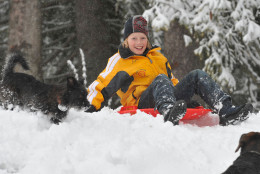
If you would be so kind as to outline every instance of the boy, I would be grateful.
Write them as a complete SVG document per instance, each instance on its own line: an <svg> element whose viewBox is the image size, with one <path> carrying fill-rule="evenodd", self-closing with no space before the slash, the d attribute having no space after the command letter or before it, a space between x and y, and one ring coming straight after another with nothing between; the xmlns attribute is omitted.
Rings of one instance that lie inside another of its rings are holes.
<svg viewBox="0 0 260 174"><path fill-rule="evenodd" d="M88 99L92 106L86 112L92 112L100 110L103 107L104 101L108 100L116 92L121 99L122 106L138 106L139 109L146 108L153 108L158 109L159 113L163 115L165 121L171 121L174 125L178 124L180 119L185 115L187 106L194 94L198 95L215 111L219 114L220 120L220 125L236 124L248 118L248 114L253 111L253 107L250 103L240 106L232 106L230 95L225 94L215 82L210 78L208 74L200 70L195 70L189 73L180 81L173 76L170 65L167 59L159 52L160 48L156 46L151 46L148 37L148 28L147 21L141 16L134 16L126 21L124 31L124 42L120 44L118 52L110 58L106 67L97 78L88 88Z"/></svg>

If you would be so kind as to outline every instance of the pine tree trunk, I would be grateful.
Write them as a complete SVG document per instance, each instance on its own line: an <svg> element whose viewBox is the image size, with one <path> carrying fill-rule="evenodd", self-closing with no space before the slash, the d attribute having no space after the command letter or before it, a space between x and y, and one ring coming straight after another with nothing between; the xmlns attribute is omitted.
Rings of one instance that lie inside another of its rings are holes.
<svg viewBox="0 0 260 174"><path fill-rule="evenodd" d="M191 44L186 47L185 48L184 35L186 35L190 36L190 35L187 29L183 26L180 26L176 21L171 23L171 25L169 29L165 34L165 49L164 53L167 58L168 58L173 70L175 77L179 79L183 78L186 74L195 69L202 69L204 65L203 61L200 60L199 57L194 54L194 49L198 48L198 44L193 41Z"/></svg>
<svg viewBox="0 0 260 174"><path fill-rule="evenodd" d="M41 19L40 0L11 0L10 5L9 33L9 42L8 40L9 51L15 50L20 51L23 53L30 67L30 72L24 72L32 75L38 79L42 81L41 62L42 62L41 55L41 48L42 44L41 35ZM18 68L17 71L22 71L21 68Z"/></svg>
<svg viewBox="0 0 260 174"><path fill-rule="evenodd" d="M198 48L198 44L196 42L192 41L187 47L185 46L184 35L186 35L192 37L184 26L179 25L179 23L175 21L171 23L171 25L169 29L165 34L165 52L164 50L165 55L168 59L172 67L174 76L180 80L187 74L191 71L197 69L202 69L204 65L203 61L200 60L199 57L194 54L194 49ZM194 95L193 100L195 100L204 106L206 105L204 101L199 97Z"/></svg>
<svg viewBox="0 0 260 174"><path fill-rule="evenodd" d="M119 45L119 35L116 37L111 34L111 27L106 20L108 20L107 11L113 8L108 6L108 2L97 0L76 0L76 25L78 46L83 50L86 59L87 77L88 86L96 79L98 75L105 67L107 63L109 57L110 57L115 53L116 49L112 49L110 44L116 41Z"/></svg>

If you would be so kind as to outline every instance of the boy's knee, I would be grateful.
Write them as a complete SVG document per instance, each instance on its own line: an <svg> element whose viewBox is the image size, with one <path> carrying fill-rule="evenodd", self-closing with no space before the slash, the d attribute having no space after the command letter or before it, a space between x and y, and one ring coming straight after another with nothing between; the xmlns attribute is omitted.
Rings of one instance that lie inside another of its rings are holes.
<svg viewBox="0 0 260 174"><path fill-rule="evenodd" d="M205 74L205 72L200 69L196 69L190 72L193 74Z"/></svg>
<svg viewBox="0 0 260 174"><path fill-rule="evenodd" d="M201 77L205 77L209 76L205 71L198 69L191 71L190 73L192 76L200 78Z"/></svg>
<svg viewBox="0 0 260 174"><path fill-rule="evenodd" d="M165 84L166 83L172 83L169 77L164 74L160 74L154 79L153 83L160 84L161 83Z"/></svg>

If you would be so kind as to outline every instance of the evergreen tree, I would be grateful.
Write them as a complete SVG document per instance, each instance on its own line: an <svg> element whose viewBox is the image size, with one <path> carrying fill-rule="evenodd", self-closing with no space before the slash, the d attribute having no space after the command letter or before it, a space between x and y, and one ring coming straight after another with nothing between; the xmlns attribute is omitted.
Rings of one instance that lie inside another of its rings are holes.
<svg viewBox="0 0 260 174"><path fill-rule="evenodd" d="M79 51L77 47L75 20L75 12L74 8L75 2L68 0L59 0L47 1L41 0L42 16L43 16L42 23L42 29L43 47L42 51L43 59L43 65L42 63L44 81L48 83L55 83L63 81L65 77L72 74L72 72L68 71L67 60L75 61L77 65L81 62L79 56Z"/></svg>
<svg viewBox="0 0 260 174"><path fill-rule="evenodd" d="M259 39L260 35L259 14L260 1L256 0L220 0L216 1L206 0L196 0L192 1L186 0L177 1L161 0L152 0L153 7L144 13L147 16L152 19L152 25L154 29L168 29L171 21L177 20L182 25L186 26L199 44L199 46L194 52L199 55L201 59L205 60L205 65L204 70L210 74L223 88L233 95L239 103L244 102L243 99L252 102L256 107L260 107L259 101L260 99L259 93L260 69L260 61Z"/></svg>

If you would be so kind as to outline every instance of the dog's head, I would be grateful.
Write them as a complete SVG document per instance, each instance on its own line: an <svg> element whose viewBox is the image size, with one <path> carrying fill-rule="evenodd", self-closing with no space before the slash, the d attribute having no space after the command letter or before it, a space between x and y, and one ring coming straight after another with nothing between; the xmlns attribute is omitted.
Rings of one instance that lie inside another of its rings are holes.
<svg viewBox="0 0 260 174"><path fill-rule="evenodd" d="M90 105L87 99L87 91L84 86L84 85L80 83L73 77L68 77L67 80L67 89L64 94L61 102L62 102L61 104L69 108L74 107L72 108L80 109L84 109Z"/></svg>
<svg viewBox="0 0 260 174"><path fill-rule="evenodd" d="M246 152L252 151L259 152L260 154L260 133L258 132L251 132L241 135L239 142L239 144L235 152L237 152L241 147L241 151L240 154L242 154Z"/></svg>

